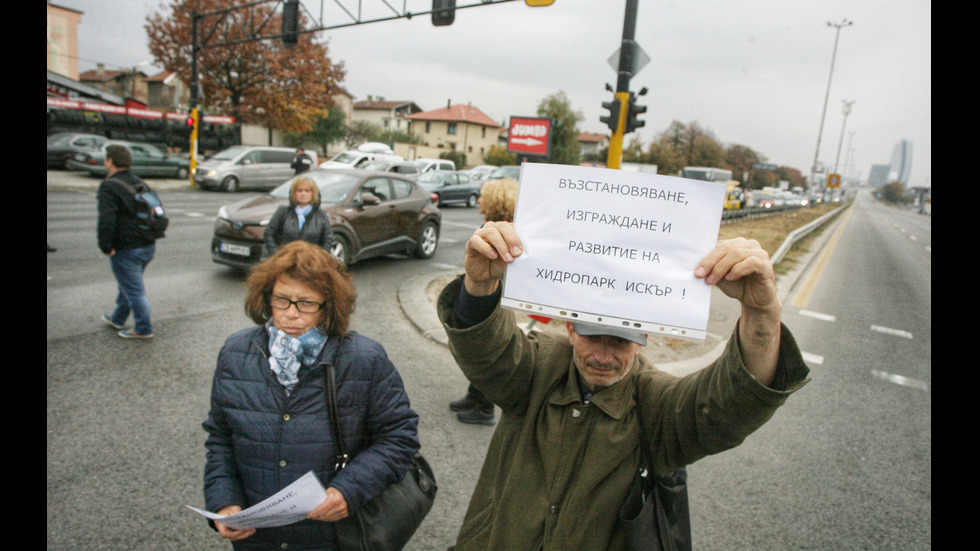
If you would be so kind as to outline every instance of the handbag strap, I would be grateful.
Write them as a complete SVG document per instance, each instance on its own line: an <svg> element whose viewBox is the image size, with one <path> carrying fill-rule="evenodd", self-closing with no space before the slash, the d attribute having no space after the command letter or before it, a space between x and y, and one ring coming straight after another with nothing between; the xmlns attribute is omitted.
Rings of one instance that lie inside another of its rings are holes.
<svg viewBox="0 0 980 551"><path fill-rule="evenodd" d="M333 434L336 453L335 464L335 470L339 471L345 467L349 461L349 457L345 449L341 434L339 419L340 418L337 403L336 376L336 369L333 361L321 363L322 374L324 381L324 388L326 400L326 405L329 415ZM337 343L338 350L341 343Z"/></svg>

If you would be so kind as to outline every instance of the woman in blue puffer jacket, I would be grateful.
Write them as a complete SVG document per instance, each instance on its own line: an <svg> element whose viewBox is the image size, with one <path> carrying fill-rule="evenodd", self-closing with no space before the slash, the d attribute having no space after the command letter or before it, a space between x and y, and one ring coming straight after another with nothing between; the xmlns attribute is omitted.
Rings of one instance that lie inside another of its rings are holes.
<svg viewBox="0 0 980 551"><path fill-rule="evenodd" d="M210 412L203 426L208 434L204 489L207 510L226 516L257 504L312 470L326 489L324 501L302 521L284 527L236 530L215 521L212 526L238 550L280 549L301 550L336 550L332 523L351 514L404 476L419 445L417 434L418 416L411 408L401 378L381 344L347 329L357 299L351 276L342 263L320 247L297 240L281 248L277 253L254 268L249 276L245 312L259 325L232 335L220 351L212 387ZM338 401L344 444L353 459L341 472L334 471L335 449L326 405L322 373L325 362L336 366Z"/></svg>

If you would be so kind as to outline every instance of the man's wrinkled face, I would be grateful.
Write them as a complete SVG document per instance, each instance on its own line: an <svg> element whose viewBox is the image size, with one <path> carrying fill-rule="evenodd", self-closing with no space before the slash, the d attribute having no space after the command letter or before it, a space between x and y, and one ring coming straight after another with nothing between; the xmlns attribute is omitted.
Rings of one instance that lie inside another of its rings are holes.
<svg viewBox="0 0 980 551"><path fill-rule="evenodd" d="M581 376L586 387L593 392L612 385L620 381L627 376L633 363L641 349L641 345L632 341L612 336L583 336L575 332L571 323L566 322L570 342L573 348L573 361Z"/></svg>

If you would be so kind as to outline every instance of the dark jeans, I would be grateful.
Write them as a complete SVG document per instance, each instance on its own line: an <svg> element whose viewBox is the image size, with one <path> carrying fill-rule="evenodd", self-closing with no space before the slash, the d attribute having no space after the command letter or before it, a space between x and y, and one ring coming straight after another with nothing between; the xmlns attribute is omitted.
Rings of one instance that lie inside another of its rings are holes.
<svg viewBox="0 0 980 551"><path fill-rule="evenodd" d="M116 301L116 307L110 318L112 322L118 325L123 325L132 312L135 324L134 331L138 334L144 335L153 333L150 317L150 308L143 281L143 273L148 263L153 259L155 252L155 245L134 249L118 250L110 259L111 267L117 282L119 290Z"/></svg>

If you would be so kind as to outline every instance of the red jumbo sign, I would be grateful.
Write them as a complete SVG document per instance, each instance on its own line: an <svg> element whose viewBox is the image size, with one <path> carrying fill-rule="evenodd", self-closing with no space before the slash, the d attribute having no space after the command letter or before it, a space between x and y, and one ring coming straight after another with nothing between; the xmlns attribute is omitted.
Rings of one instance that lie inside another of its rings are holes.
<svg viewBox="0 0 980 551"><path fill-rule="evenodd" d="M553 119L547 118L511 117L510 122L508 138L507 152L528 155L547 157L550 152L550 133Z"/></svg>

